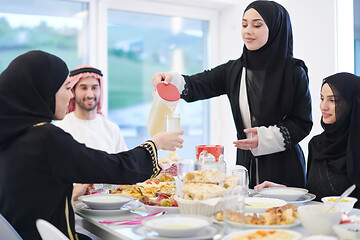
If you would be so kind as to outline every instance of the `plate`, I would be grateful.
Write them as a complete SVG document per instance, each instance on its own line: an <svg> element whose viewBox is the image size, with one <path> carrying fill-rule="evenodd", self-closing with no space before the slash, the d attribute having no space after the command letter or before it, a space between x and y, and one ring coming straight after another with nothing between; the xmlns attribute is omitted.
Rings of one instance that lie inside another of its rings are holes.
<svg viewBox="0 0 360 240"><path fill-rule="evenodd" d="M244 227L250 229L256 229L260 228L265 229L284 229L291 228L297 226L301 223L299 219L294 219L294 221L292 224L278 225L259 225L249 224L245 224ZM237 228L242 228L243 226L242 224L234 222L229 223L234 227ZM212 221L215 223L222 225L225 224L221 221L217 221L214 217L211 217Z"/></svg>
<svg viewBox="0 0 360 240"><path fill-rule="evenodd" d="M180 213L179 207L170 207L154 206L146 205L144 204L145 209L149 212L152 213L162 212L173 213Z"/></svg>
<svg viewBox="0 0 360 240"><path fill-rule="evenodd" d="M224 240L230 240L237 237L253 233L260 230L267 231L269 230L267 229L254 229L252 230L246 230L233 232L221 239ZM279 230L277 231L281 231L289 233L294 235L294 237L290 240L297 240L301 239L302 235L298 232L289 230ZM282 239L277 239L280 240Z"/></svg>
<svg viewBox="0 0 360 240"><path fill-rule="evenodd" d="M291 187L271 187L267 188L263 188L258 190L257 192L264 197L282 199L286 201L295 201L299 199L303 196L308 193L308 190L303 188Z"/></svg>
<svg viewBox="0 0 360 240"><path fill-rule="evenodd" d="M192 237L197 236L197 232L199 232L210 226L212 222L209 218L201 216L180 214L168 214L160 216L149 218L142 220L141 224L152 230L156 232L160 235L166 237L177 237L175 238L184 237Z"/></svg>
<svg viewBox="0 0 360 240"><path fill-rule="evenodd" d="M248 196L251 197L252 197L258 193L253 189L248 189Z"/></svg>
<svg viewBox="0 0 360 240"><path fill-rule="evenodd" d="M287 202L281 199L272 198L252 197L246 197L245 200L245 212L254 213L262 213L266 211L268 209L274 207L279 207L283 206L287 204Z"/></svg>
<svg viewBox="0 0 360 240"><path fill-rule="evenodd" d="M89 208L87 205L80 201L76 201L78 202L74 202L74 204L75 210L76 210L86 215L103 216L110 216L119 215L130 212L130 211L132 208L130 206L126 205L119 209L115 210L97 210Z"/></svg>
<svg viewBox="0 0 360 240"><path fill-rule="evenodd" d="M289 204L294 204L292 205L301 204L314 200L316 197L316 195L311 193L308 193L306 194L300 198L294 201L285 201ZM258 194L253 197L263 197L259 194Z"/></svg>
<svg viewBox="0 0 360 240"><path fill-rule="evenodd" d="M134 199L134 198L128 195L120 194L92 194L90 195L84 195L79 197L78 199L84 203L92 209L99 210L116 210L120 209L123 205L129 202Z"/></svg>
<svg viewBox="0 0 360 240"><path fill-rule="evenodd" d="M222 227L214 225L211 225L202 230L197 232L195 236L189 237L179 237L175 239L179 240L199 240L210 239L217 234L221 233L222 231ZM159 240L174 240L174 238L163 237L156 232L144 226L140 226L138 227L133 229L134 232L139 235L146 238L146 239Z"/></svg>
<svg viewBox="0 0 360 240"><path fill-rule="evenodd" d="M314 200L316 197L316 195L311 193L308 193L306 194L300 198L294 201L287 201L288 204L294 204L292 205L304 203Z"/></svg>

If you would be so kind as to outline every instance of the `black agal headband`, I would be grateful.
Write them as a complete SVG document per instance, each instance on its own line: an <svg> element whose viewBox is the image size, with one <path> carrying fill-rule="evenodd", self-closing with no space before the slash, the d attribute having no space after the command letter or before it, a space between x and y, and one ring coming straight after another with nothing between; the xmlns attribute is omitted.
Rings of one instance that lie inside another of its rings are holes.
<svg viewBox="0 0 360 240"><path fill-rule="evenodd" d="M90 72L95 73L101 76L103 76L103 75L99 69L88 67L83 67L85 68L81 68L70 71L70 77L71 77L78 74L83 73Z"/></svg>

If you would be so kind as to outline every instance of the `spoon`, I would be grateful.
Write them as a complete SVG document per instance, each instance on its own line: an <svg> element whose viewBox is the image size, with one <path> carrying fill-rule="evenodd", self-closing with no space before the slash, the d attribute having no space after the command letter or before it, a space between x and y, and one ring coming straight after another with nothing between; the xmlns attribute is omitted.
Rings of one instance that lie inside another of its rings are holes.
<svg viewBox="0 0 360 240"><path fill-rule="evenodd" d="M343 192L337 201L328 208L325 212L326 213L328 212L333 208L343 199L348 196L353 192L356 187L355 183L354 185L350 186L348 189Z"/></svg>

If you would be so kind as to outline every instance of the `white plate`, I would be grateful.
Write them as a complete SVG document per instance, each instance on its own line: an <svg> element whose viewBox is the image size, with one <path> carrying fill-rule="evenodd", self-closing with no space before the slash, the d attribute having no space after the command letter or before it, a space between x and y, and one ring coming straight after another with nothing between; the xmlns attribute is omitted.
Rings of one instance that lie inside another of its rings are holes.
<svg viewBox="0 0 360 240"><path fill-rule="evenodd" d="M92 209L99 210L116 210L120 209L123 205L129 202L134 199L132 196L121 194L90 194L92 195L88 195L80 196L78 199L84 203Z"/></svg>
<svg viewBox="0 0 360 240"><path fill-rule="evenodd" d="M294 219L294 221L292 224L278 225L259 225L249 224L245 224L244 227L250 229L255 229L259 228L266 229L284 229L291 228L297 226L301 223L299 219ZM230 224L235 228L242 228L243 226L242 224L235 222L231 222ZM213 217L210 218L214 221L213 222L221 225L225 224L221 221L218 221Z"/></svg>
<svg viewBox="0 0 360 240"><path fill-rule="evenodd" d="M255 229L251 230L246 230L233 232L221 239L224 240L230 240L239 236L241 236L253 233L259 230L263 230L266 231L269 229ZM284 231L292 234L295 236L290 240L297 240L301 239L302 235L298 232L289 230L278 230L280 231Z"/></svg>
<svg viewBox="0 0 360 240"><path fill-rule="evenodd" d="M263 188L258 190L257 192L264 197L282 199L286 201L294 201L299 199L303 196L308 193L308 190L303 188L291 187L271 187L267 188Z"/></svg>
<svg viewBox="0 0 360 240"><path fill-rule="evenodd" d="M180 213L179 207L170 207L154 206L146 205L144 204L145 209L149 212L152 213L162 212L173 213Z"/></svg>
<svg viewBox="0 0 360 240"><path fill-rule="evenodd" d="M168 214L160 216L148 218L143 220L142 221L141 225L145 226L150 229L156 232L160 235L166 237L177 237L175 238L184 237L191 237L195 236L197 232L201 231L211 225L211 221L209 218L201 216L180 214Z"/></svg>
<svg viewBox="0 0 360 240"><path fill-rule="evenodd" d="M189 237L170 238L161 236L156 232L144 226L140 226L138 227L133 229L134 232L139 235L146 238L146 239L159 240L175 240L173 239L182 240L199 240L210 239L217 234L222 232L222 227L220 227L215 225L211 225L202 230L197 232L195 236Z"/></svg>
<svg viewBox="0 0 360 240"><path fill-rule="evenodd" d="M306 194L300 198L294 201L287 201L288 204L293 204L293 205L297 204L301 204L314 200L316 197L316 195L311 193L308 193Z"/></svg>
<svg viewBox="0 0 360 240"><path fill-rule="evenodd" d="M316 197L316 195L311 193L308 193L306 194L300 198L294 201L285 201L289 204L298 205L296 204L301 204L314 200ZM253 197L263 197L259 194L257 194Z"/></svg>
<svg viewBox="0 0 360 240"><path fill-rule="evenodd" d="M283 200L274 198L251 197L250 197L246 197L245 200L245 212L254 213L262 213L266 211L268 209L274 207L279 207L283 206L287 204L287 202ZM256 204L259 206L252 206L252 204ZM265 206L260 206L262 204Z"/></svg>
<svg viewBox="0 0 360 240"><path fill-rule="evenodd" d="M130 212L131 209L132 208L126 205L119 209L115 210L97 210L89 208L87 205L80 201L76 201L78 202L74 202L74 204L75 210L76 210L86 215L103 216L110 216L119 215Z"/></svg>

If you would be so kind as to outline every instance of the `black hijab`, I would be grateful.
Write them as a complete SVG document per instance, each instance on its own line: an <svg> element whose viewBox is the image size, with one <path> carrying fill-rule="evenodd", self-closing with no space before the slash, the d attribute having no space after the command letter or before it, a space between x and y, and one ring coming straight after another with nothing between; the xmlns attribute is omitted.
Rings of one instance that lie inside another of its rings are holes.
<svg viewBox="0 0 360 240"><path fill-rule="evenodd" d="M325 161L329 169L333 172L347 174L350 180L360 186L359 176L360 168L360 153L359 149L360 137L360 79L358 76L348 73L338 73L324 79L323 84L327 83L330 87L335 97L335 110L336 122L332 124L325 124L321 118L321 122L324 132L313 139L309 144L309 146L312 150L312 157L311 161Z"/></svg>
<svg viewBox="0 0 360 240"><path fill-rule="evenodd" d="M249 51L244 44L241 60L245 68L254 71L263 71L262 77L265 79L258 79L259 82L263 82L263 89L259 105L260 110L257 117L259 125L272 125L282 120L289 112L292 108L294 92L293 81L294 76L293 53L293 40L291 23L289 15L285 8L276 2L270 1L255 1L248 6L243 13L252 8L256 10L261 15L269 29L268 41L264 46L257 50ZM301 61L304 69L307 71L305 64Z"/></svg>
<svg viewBox="0 0 360 240"><path fill-rule="evenodd" d="M3 72L0 76L0 149L4 147L20 134L33 125L42 122L50 122L54 119L55 107L55 95L58 90L66 79L68 74L68 68L64 61L54 55L41 51L30 51L15 58Z"/></svg>

